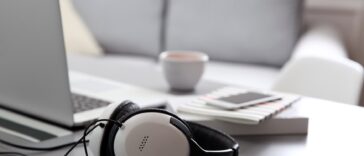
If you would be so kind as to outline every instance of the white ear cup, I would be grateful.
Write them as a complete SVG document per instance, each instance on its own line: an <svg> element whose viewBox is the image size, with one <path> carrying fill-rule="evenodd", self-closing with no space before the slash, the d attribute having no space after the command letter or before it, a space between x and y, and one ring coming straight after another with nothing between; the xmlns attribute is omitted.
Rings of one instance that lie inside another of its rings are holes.
<svg viewBox="0 0 364 156"><path fill-rule="evenodd" d="M89 141L89 146L94 156L100 156L100 151L101 143L104 131L104 128L99 127L95 129L89 134L89 137L87 137ZM114 110L119 106L121 102L115 102L117 103L110 104L101 115L99 118L100 119L109 119ZM105 124L108 122L101 122Z"/></svg>
<svg viewBox="0 0 364 156"><path fill-rule="evenodd" d="M178 128L171 123L171 116L164 114L156 112L145 112L134 116L125 121L123 128L119 129L117 132L114 143L114 150L116 156L188 156L190 152L189 142L185 134L181 132Z"/></svg>

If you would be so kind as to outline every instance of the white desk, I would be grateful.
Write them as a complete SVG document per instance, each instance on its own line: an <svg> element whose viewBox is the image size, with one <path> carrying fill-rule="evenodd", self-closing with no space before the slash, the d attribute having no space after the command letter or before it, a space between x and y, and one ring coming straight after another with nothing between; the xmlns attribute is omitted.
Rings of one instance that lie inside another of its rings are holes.
<svg viewBox="0 0 364 156"><path fill-rule="evenodd" d="M242 136L236 137L240 144L240 156L289 156L310 155L314 156L325 155L335 156L352 155L364 155L363 143L364 141L364 108L321 100L309 98L305 98L299 102L301 110L309 112L310 116L309 130L307 136L298 135L282 136ZM134 69L132 70L128 67L103 67L98 64L93 65L86 61L70 61L70 66L74 69L107 77L113 79L131 83L157 90L163 91L167 90L161 75L157 73L152 69ZM212 85L208 82L202 82L196 92L201 93L220 87L222 85ZM32 154L42 156L54 156L63 155L65 150L58 151ZM148 82L145 81L143 77L139 77L134 75L125 74L126 71L138 71L148 75ZM74 156L83 156L83 148L78 148L71 154ZM63 140L54 140L55 145ZM63 138L66 140L73 137ZM50 143L45 144L50 146ZM110 71L114 71L112 74Z"/></svg>
<svg viewBox="0 0 364 156"><path fill-rule="evenodd" d="M359 155L364 155L364 149L362 148L364 140L364 108L315 99L309 98L305 98L298 103L302 109L302 110L310 112L310 116L309 131L307 136L302 135L276 136L234 136L240 142L240 156L297 156L304 155L315 156L322 155L339 156L348 155L352 156ZM47 156L63 155L66 150L58 150L58 151L42 153L35 153L32 155ZM71 155L76 156L83 156L83 149L80 147L75 150ZM56 143L61 140L53 142Z"/></svg>

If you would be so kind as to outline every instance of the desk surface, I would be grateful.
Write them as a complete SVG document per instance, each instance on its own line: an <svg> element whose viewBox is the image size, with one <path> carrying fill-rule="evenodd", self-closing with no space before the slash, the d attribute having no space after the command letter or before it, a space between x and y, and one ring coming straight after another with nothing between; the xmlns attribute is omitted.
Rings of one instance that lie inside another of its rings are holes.
<svg viewBox="0 0 364 156"><path fill-rule="evenodd" d="M238 136L234 137L239 141L241 147L240 152L241 156L273 156L277 155L282 156L293 156L308 155L312 156L323 155L337 156L348 155L364 155L364 149L362 148L364 140L364 108L317 99L309 98L305 98L298 103L300 106L300 111L308 111L310 118L308 136L301 135L277 136ZM138 83L138 78L126 77L111 74L100 68L100 62L96 64L93 69L93 64L85 60L78 61L77 65L71 59L70 64L71 68L92 74L96 74L113 79L136 84L153 89L166 91L165 85L146 84L140 79ZM50 156L63 155L66 150L58 150L58 151L43 153L34 153L28 155ZM68 138L64 138L60 140L54 140L49 143L45 143L46 145L55 144L77 138L71 136ZM158 74L154 70L154 74L150 73L154 82L164 83ZM79 156L83 155L83 148L78 148L70 155ZM122 70L118 67L107 67L111 71ZM212 89L219 86L206 85ZM203 90L203 89L198 91L202 93L208 90ZM151 69L144 72L153 72Z"/></svg>
<svg viewBox="0 0 364 156"><path fill-rule="evenodd" d="M310 112L310 118L308 136L300 135L260 136L234 136L240 144L240 155L243 156L291 156L315 156L322 155L339 156L348 155L352 156L359 155L364 155L364 149L362 148L364 140L364 123L364 109L359 107L310 98L305 98L299 102L302 109ZM64 155L65 150L56 151L47 153L36 153L33 155L48 156ZM70 155L75 156L83 156L83 148L78 148Z"/></svg>

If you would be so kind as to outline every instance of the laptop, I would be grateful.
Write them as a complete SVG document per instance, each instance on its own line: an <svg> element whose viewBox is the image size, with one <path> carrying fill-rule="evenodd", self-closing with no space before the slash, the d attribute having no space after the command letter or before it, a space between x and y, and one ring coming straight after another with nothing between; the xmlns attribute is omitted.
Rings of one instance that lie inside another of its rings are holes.
<svg viewBox="0 0 364 156"><path fill-rule="evenodd" d="M68 127L81 126L95 119L100 115L107 105L114 102L120 102L124 100L131 100L143 107L159 106L166 103L166 95L165 94L142 88L78 72L68 71L64 44L59 2L58 0L0 0L0 107L14 111L63 126Z"/></svg>

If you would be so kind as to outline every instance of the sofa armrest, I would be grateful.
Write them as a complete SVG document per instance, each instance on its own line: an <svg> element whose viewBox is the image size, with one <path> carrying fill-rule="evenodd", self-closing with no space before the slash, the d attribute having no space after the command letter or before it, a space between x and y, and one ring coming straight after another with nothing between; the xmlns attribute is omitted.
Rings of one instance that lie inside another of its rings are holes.
<svg viewBox="0 0 364 156"><path fill-rule="evenodd" d="M291 60L295 59L299 59L303 57L311 57L334 58L346 58L348 57L347 52L345 46L341 37L336 30L328 26L321 25L323 26L316 26L310 29L302 36L298 42L296 47L292 55Z"/></svg>
<svg viewBox="0 0 364 156"><path fill-rule="evenodd" d="M351 104L358 104L362 86L363 78L363 69L361 65L347 58L347 54L344 45L339 36L334 30L328 27L321 27L316 27L308 31L300 40L291 58L282 69L280 75L272 89L278 91L294 93L314 97L340 102Z"/></svg>

